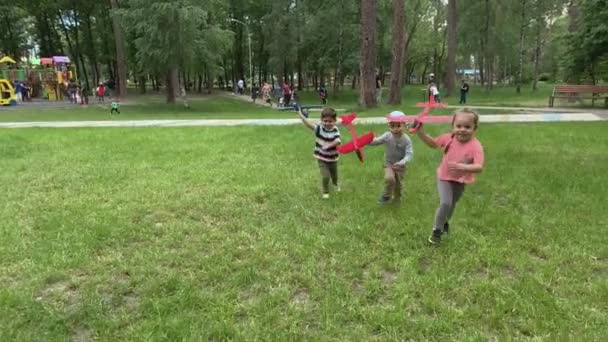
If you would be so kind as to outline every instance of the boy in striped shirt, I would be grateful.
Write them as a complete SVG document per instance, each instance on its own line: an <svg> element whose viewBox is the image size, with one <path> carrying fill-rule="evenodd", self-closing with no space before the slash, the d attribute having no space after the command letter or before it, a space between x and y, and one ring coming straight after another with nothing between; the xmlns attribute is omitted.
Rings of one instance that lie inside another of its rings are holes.
<svg viewBox="0 0 608 342"><path fill-rule="evenodd" d="M337 117L336 110L329 108L324 108L321 113L321 124L312 124L304 115L300 109L298 113L305 126L312 130L316 140L314 152L313 156L317 159L322 180L322 199L329 199L329 182L332 181L336 191L340 191L338 184L338 173L337 169L339 156L338 152L336 148L341 142L339 129L336 125Z"/></svg>

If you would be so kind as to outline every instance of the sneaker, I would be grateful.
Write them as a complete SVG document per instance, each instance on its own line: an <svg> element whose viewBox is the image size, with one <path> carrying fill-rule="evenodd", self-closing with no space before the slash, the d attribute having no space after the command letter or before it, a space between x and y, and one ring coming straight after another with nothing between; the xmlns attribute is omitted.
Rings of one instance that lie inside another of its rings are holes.
<svg viewBox="0 0 608 342"><path fill-rule="evenodd" d="M390 198L389 197L385 197L383 194L378 200L377 203L381 205L388 203L390 200Z"/></svg>
<svg viewBox="0 0 608 342"><path fill-rule="evenodd" d="M449 224L447 221L444 225L443 229L443 233L448 234L449 232Z"/></svg>
<svg viewBox="0 0 608 342"><path fill-rule="evenodd" d="M335 185L335 191L337 192L341 192L341 189L339 185Z"/></svg>
<svg viewBox="0 0 608 342"><path fill-rule="evenodd" d="M322 198L325 199L329 199L329 195L330 194L326 193L322 195Z"/></svg>
<svg viewBox="0 0 608 342"><path fill-rule="evenodd" d="M441 241L441 234L442 234L441 230L433 230L432 235L429 237L428 242L433 245L438 245Z"/></svg>

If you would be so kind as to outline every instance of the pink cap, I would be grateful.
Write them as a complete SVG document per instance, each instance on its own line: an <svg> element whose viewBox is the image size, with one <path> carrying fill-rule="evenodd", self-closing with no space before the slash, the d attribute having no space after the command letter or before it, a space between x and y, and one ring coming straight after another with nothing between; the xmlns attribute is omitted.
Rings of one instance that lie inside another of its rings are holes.
<svg viewBox="0 0 608 342"><path fill-rule="evenodd" d="M393 111L387 115L387 120L389 123L400 122L406 122L406 117L404 113L399 111Z"/></svg>

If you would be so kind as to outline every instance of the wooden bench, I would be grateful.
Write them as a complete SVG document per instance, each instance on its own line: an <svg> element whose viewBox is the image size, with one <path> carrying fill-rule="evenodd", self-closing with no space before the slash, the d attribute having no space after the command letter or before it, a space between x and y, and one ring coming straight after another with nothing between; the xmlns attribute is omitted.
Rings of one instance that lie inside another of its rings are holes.
<svg viewBox="0 0 608 342"><path fill-rule="evenodd" d="M554 103L554 99L559 98L563 98L571 100L590 99L592 100L592 106L594 105L595 101L599 99L604 98L604 105L608 107L608 86L596 85L559 85L555 86L552 94L549 99L549 107L553 107Z"/></svg>

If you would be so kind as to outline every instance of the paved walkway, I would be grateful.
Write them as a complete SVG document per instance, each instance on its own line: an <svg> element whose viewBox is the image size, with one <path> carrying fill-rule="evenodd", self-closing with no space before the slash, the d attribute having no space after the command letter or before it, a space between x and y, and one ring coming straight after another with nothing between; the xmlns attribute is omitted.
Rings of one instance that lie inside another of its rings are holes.
<svg viewBox="0 0 608 342"><path fill-rule="evenodd" d="M476 105L450 105L451 108L460 108L465 107L475 109L488 109L518 111L528 113L532 112L553 113L590 113L599 114L608 116L608 109L602 108L567 108L545 107L521 107L499 106L492 106ZM253 104L251 97L244 95L238 95L228 92L219 93L223 96L235 99ZM274 107L258 99L254 105L276 108L276 103Z"/></svg>
<svg viewBox="0 0 608 342"><path fill-rule="evenodd" d="M113 121L78 121L56 122L14 122L0 123L0 128L17 128L40 127L67 128L82 127L175 127L198 126L227 126L254 125L271 126L300 124L300 119L194 119L192 120L135 120ZM504 123L527 122L560 122L583 121L599 121L608 120L608 117L604 117L591 113L553 113L551 114L526 114L480 115L480 121L484 123ZM355 123L362 124L369 124L386 123L386 117L365 117L356 119Z"/></svg>

